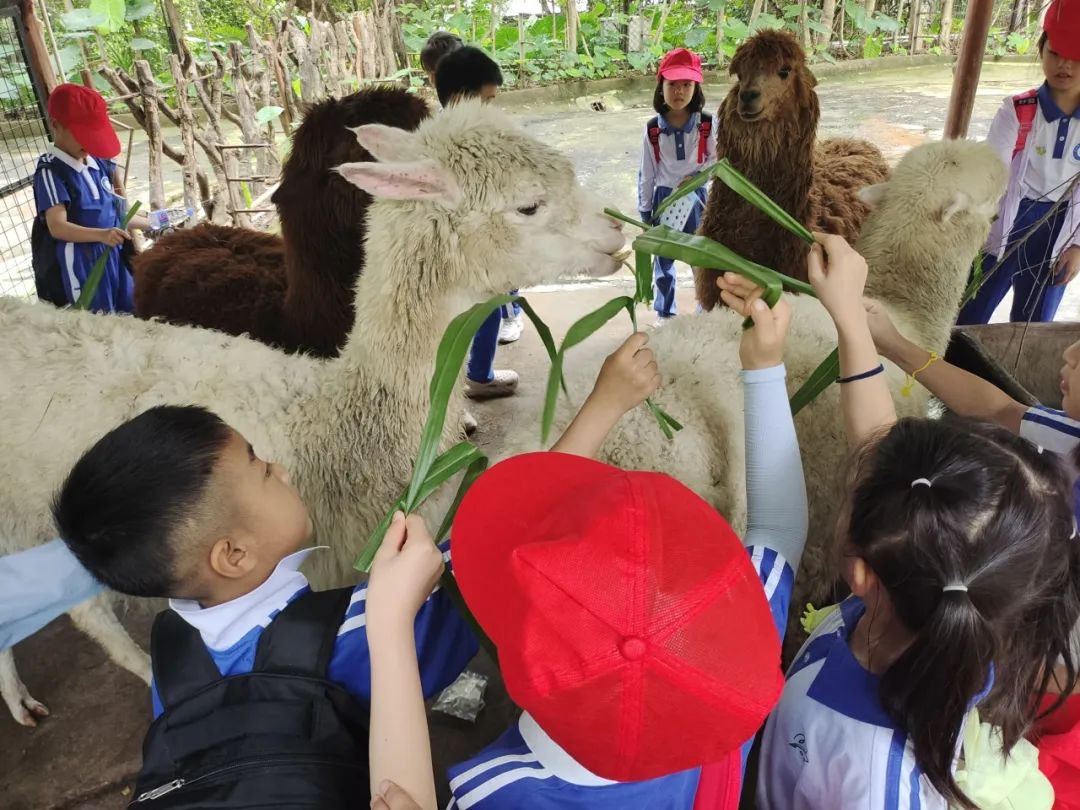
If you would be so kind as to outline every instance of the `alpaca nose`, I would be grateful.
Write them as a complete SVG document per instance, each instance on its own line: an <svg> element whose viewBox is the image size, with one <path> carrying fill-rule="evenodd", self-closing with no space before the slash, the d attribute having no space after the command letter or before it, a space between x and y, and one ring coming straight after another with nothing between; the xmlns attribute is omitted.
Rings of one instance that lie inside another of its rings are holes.
<svg viewBox="0 0 1080 810"><path fill-rule="evenodd" d="M757 101L761 95L760 91L756 90L744 90L739 93L740 102L744 105L747 105Z"/></svg>

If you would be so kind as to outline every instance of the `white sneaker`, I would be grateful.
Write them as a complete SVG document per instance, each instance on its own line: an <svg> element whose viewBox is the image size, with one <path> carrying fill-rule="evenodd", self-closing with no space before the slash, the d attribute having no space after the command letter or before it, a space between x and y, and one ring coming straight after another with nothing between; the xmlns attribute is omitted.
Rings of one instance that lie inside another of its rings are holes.
<svg viewBox="0 0 1080 810"><path fill-rule="evenodd" d="M502 319L498 339L499 344L508 344L518 341L523 332L523 318L520 314L514 317Z"/></svg>
<svg viewBox="0 0 1080 810"><path fill-rule="evenodd" d="M519 378L515 371L506 369L495 369L491 382L479 382L466 378L466 397L475 400L481 400L505 397L514 394L518 386Z"/></svg>

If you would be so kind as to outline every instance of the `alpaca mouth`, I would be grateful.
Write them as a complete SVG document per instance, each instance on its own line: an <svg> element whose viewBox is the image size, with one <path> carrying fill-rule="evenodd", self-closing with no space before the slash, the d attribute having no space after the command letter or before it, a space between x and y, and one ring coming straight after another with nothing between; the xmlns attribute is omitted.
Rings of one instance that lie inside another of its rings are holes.
<svg viewBox="0 0 1080 810"><path fill-rule="evenodd" d="M739 114L740 118L745 121L753 121L757 120L762 116L762 109L750 110L739 108Z"/></svg>

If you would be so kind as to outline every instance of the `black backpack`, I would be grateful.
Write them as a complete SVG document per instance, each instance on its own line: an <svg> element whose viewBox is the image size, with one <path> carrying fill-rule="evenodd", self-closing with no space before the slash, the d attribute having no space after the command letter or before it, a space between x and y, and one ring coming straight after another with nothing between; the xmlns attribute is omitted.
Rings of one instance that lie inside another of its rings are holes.
<svg viewBox="0 0 1080 810"><path fill-rule="evenodd" d="M325 677L338 631L351 596L351 588L305 593L291 602L261 634L251 673L222 677L197 631L170 609L157 615L151 641L154 680L164 711L152 724L143 745L143 763L131 807L140 810L251 810L269 808L296 810L353 810L370 804L368 753L369 708Z"/></svg>
<svg viewBox="0 0 1080 810"><path fill-rule="evenodd" d="M63 271L56 256L56 241L52 236L42 214L38 214L33 221L31 229L31 257L37 295L40 300L62 308L68 305L67 294L63 284L62 275ZM134 255L134 247L131 240L126 240L121 247L121 265L130 272L131 262ZM61 177L56 176L57 181L64 182ZM107 175L112 181L112 172ZM40 165L35 173L41 169Z"/></svg>

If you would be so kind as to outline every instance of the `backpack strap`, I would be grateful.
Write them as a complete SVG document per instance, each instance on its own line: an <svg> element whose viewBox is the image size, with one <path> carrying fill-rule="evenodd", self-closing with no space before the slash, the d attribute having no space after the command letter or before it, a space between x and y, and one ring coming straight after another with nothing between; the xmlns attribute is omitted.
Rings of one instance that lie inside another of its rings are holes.
<svg viewBox="0 0 1080 810"><path fill-rule="evenodd" d="M252 671L284 673L324 678L332 655L341 623L352 597L353 588L342 588L326 591L307 591L288 604L261 635L257 647Z"/></svg>
<svg viewBox="0 0 1080 810"><path fill-rule="evenodd" d="M1012 156L1014 158L1025 148L1027 139L1033 126L1038 110L1038 90L1034 89L1012 97L1014 109L1019 125L1016 141L1014 145Z"/></svg>
<svg viewBox="0 0 1080 810"><path fill-rule="evenodd" d="M154 683L165 712L200 690L221 679L221 673L211 656L198 631L170 608L158 614L153 625L151 641L151 657Z"/></svg>
<svg viewBox="0 0 1080 810"><path fill-rule="evenodd" d="M661 130L659 124L659 118L655 116L648 121L646 126L648 139L652 146L656 163L659 164L661 159L660 152L659 138Z"/></svg>
<svg viewBox="0 0 1080 810"><path fill-rule="evenodd" d="M698 152L697 161L699 165L703 164L708 155L708 146L713 124L713 119L711 115L701 111L698 130L699 134L698 145Z"/></svg>

